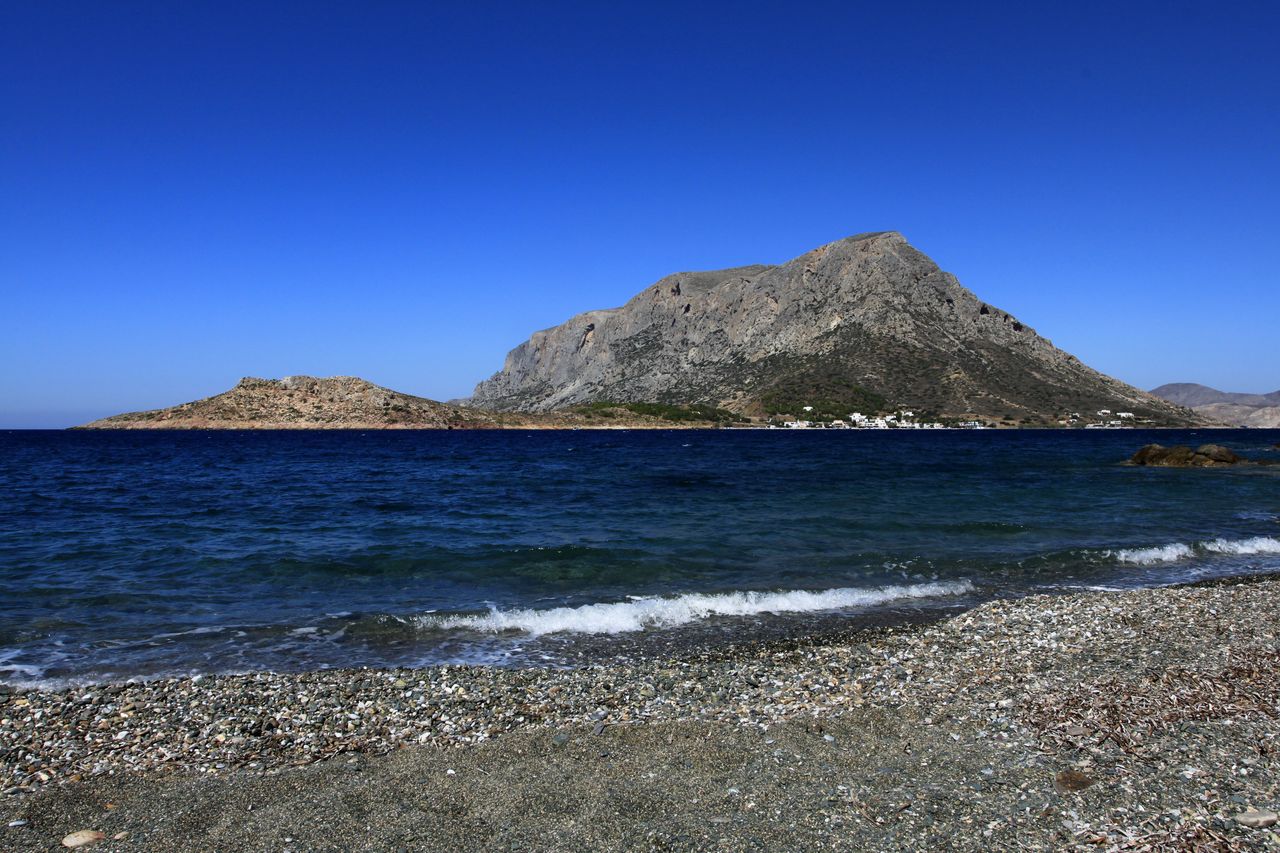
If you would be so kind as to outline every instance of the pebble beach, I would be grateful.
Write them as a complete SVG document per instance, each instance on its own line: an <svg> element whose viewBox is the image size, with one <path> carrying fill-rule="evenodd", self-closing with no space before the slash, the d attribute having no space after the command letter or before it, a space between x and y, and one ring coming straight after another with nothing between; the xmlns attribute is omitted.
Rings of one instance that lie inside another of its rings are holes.
<svg viewBox="0 0 1280 853"><path fill-rule="evenodd" d="M673 659L552 670L463 667L215 676L0 694L0 764L4 793L0 848L16 850L64 849L64 839L114 850L583 849L927 849L1280 850L1280 676L1280 579L1264 577L1205 585L1001 599L936 623L768 644L750 644Z"/></svg>

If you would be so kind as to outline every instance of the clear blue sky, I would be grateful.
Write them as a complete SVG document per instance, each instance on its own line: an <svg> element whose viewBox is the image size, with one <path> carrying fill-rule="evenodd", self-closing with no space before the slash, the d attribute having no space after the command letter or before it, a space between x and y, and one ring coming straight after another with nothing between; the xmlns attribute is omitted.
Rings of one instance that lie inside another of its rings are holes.
<svg viewBox="0 0 1280 853"><path fill-rule="evenodd" d="M6 2L0 9L0 426L61 426L120 411L168 405L222 391L243 375L352 374L435 399L464 395L530 333L588 308L615 306L667 272L783 260L857 231L897 229L969 287L1098 368L1144 388L1179 379L1252 392L1280 389L1280 3L676 3L184 2Z"/></svg>

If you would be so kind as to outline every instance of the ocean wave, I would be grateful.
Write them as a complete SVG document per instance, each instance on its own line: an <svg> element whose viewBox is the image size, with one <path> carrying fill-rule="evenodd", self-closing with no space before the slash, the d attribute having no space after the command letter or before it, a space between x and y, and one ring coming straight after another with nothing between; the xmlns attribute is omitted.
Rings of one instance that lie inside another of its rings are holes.
<svg viewBox="0 0 1280 853"><path fill-rule="evenodd" d="M1145 548L1123 549L1106 552L1106 556L1110 556L1120 562L1141 565L1151 565L1160 563L1171 562L1190 557L1195 553L1190 546L1180 543L1172 543L1164 545Z"/></svg>
<svg viewBox="0 0 1280 853"><path fill-rule="evenodd" d="M1111 557L1119 562L1140 565L1152 565L1178 561L1193 557L1198 553L1209 553L1240 556L1267 554L1280 554L1280 539L1259 536L1245 539L1233 540L1221 538L1195 544L1173 543L1143 548L1119 549L1104 552L1104 556Z"/></svg>
<svg viewBox="0 0 1280 853"><path fill-rule="evenodd" d="M482 615L420 616L415 619L420 626L433 629L468 629L491 633L517 631L535 636L557 633L614 634L677 626L714 616L747 616L766 613L798 613L879 605L896 600L928 598L964 594L975 588L968 580L866 588L841 588L818 591L797 590L776 592L749 591L713 594L694 593L668 597L643 597L624 602L594 604L538 610L530 609L494 610Z"/></svg>

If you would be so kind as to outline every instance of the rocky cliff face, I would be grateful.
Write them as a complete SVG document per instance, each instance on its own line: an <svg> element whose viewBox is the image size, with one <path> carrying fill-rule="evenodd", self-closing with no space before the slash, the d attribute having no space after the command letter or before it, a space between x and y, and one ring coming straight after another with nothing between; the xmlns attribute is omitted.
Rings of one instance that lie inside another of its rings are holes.
<svg viewBox="0 0 1280 853"><path fill-rule="evenodd" d="M116 415L84 426L93 429L191 428L265 428L269 429L326 428L470 428L491 426L495 420L486 414L400 393L355 377L329 377L293 376L280 379L243 378L234 388L219 395L165 409Z"/></svg>
<svg viewBox="0 0 1280 853"><path fill-rule="evenodd" d="M672 274L641 292L621 308L584 313L555 328L541 331L510 352L502 370L476 387L472 404L498 410L546 411L594 400L712 403L752 414L783 410L821 399L837 405L902 407L950 415L978 415L1047 422L1072 411L1125 410L1160 423L1186 423L1196 419L1189 411L1092 370L1006 312L983 302L895 232L861 234L823 246L780 266L752 266L720 271Z"/></svg>

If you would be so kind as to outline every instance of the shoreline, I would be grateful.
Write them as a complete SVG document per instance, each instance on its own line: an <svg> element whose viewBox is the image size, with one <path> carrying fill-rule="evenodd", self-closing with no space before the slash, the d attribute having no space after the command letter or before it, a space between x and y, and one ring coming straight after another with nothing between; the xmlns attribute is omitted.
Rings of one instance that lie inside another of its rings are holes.
<svg viewBox="0 0 1280 853"><path fill-rule="evenodd" d="M997 424L980 428L962 427L947 427L924 429L900 428L829 428L825 427L793 428L770 426L766 424L721 426L706 423L682 424L678 422L660 423L649 422L600 424L541 424L438 426L409 424L359 423L338 425L284 423L166 424L132 422L127 424L104 426L80 425L36 431L82 432L89 433L174 431L179 432L217 431L316 432L389 431L430 432L541 431L611 431L644 430L817 432L864 432L869 433L902 432L908 433L1018 431L1097 432L1080 427L1049 425L1007 425ZM1209 425L1149 425L1130 427L1106 428L1105 432L1134 431L1244 431L1277 432L1276 428L1245 427L1221 424Z"/></svg>
<svg viewBox="0 0 1280 853"><path fill-rule="evenodd" d="M512 672L571 672L586 666L621 666L678 665L689 660L733 659L765 652L790 652L815 647L858 644L886 635L914 631L953 619L991 602L1018 600L1025 597L1074 595L1090 592L1090 588L1077 586L1033 589L1005 588L989 596L960 593L956 602L943 595L927 603L889 602L855 614L820 611L787 614L787 621L754 626L750 634L741 630L730 636L681 633L691 625L623 632L616 635L583 634L553 655L547 653L500 662L461 659L413 664L382 663L324 664L317 666L278 669L253 667L203 672L195 668L124 675L77 674L50 678L0 678L0 708L8 697L29 694L54 695L78 691L119 690L159 683L172 684L213 679L270 677L303 678L312 675L355 673L413 673L443 669ZM1280 570L1218 576L1135 587L1095 587L1097 592L1130 592L1146 590L1232 586L1280 581Z"/></svg>
<svg viewBox="0 0 1280 853"><path fill-rule="evenodd" d="M990 601L936 622L728 647L676 659L591 665L571 670L509 670L473 666L216 676L3 695L0 725L4 814L25 825L0 830L0 845L52 844L91 819L150 844L278 849L296 838L298 849L343 849L310 821L350 822L308 806L359 778L361 809L384 809L409 797L475 797L497 774L509 785L499 803L505 843L546 844L547 820L529 809L576 814L565 844L603 849L702 849L722 843L745 850L749 838L775 839L764 846L806 847L838 826L850 849L917 849L962 840L974 849L1124 845L1142 837L1171 846L1213 842L1207 849L1262 849L1270 832L1235 822L1237 812L1280 807L1280 612L1274 607L1280 578L1273 574L1126 591L1038 595ZM278 805L279 835L246 816L244 827L203 828L210 838L174 836L174 799L196 797L212 814L246 793ZM398 817L352 846L395 846L385 832L409 833L414 848L443 849L462 843L469 818L442 822L416 806L401 817L434 833L420 838ZM583 790L612 792L624 777L637 787L635 812L590 817L595 801L564 800ZM716 754L756 767L708 797L674 803L688 785L720 784ZM570 790L544 789L536 780L546 762L576 767ZM411 794L370 783L407 772L422 780ZM790 807L822 819L816 824L778 818Z"/></svg>

